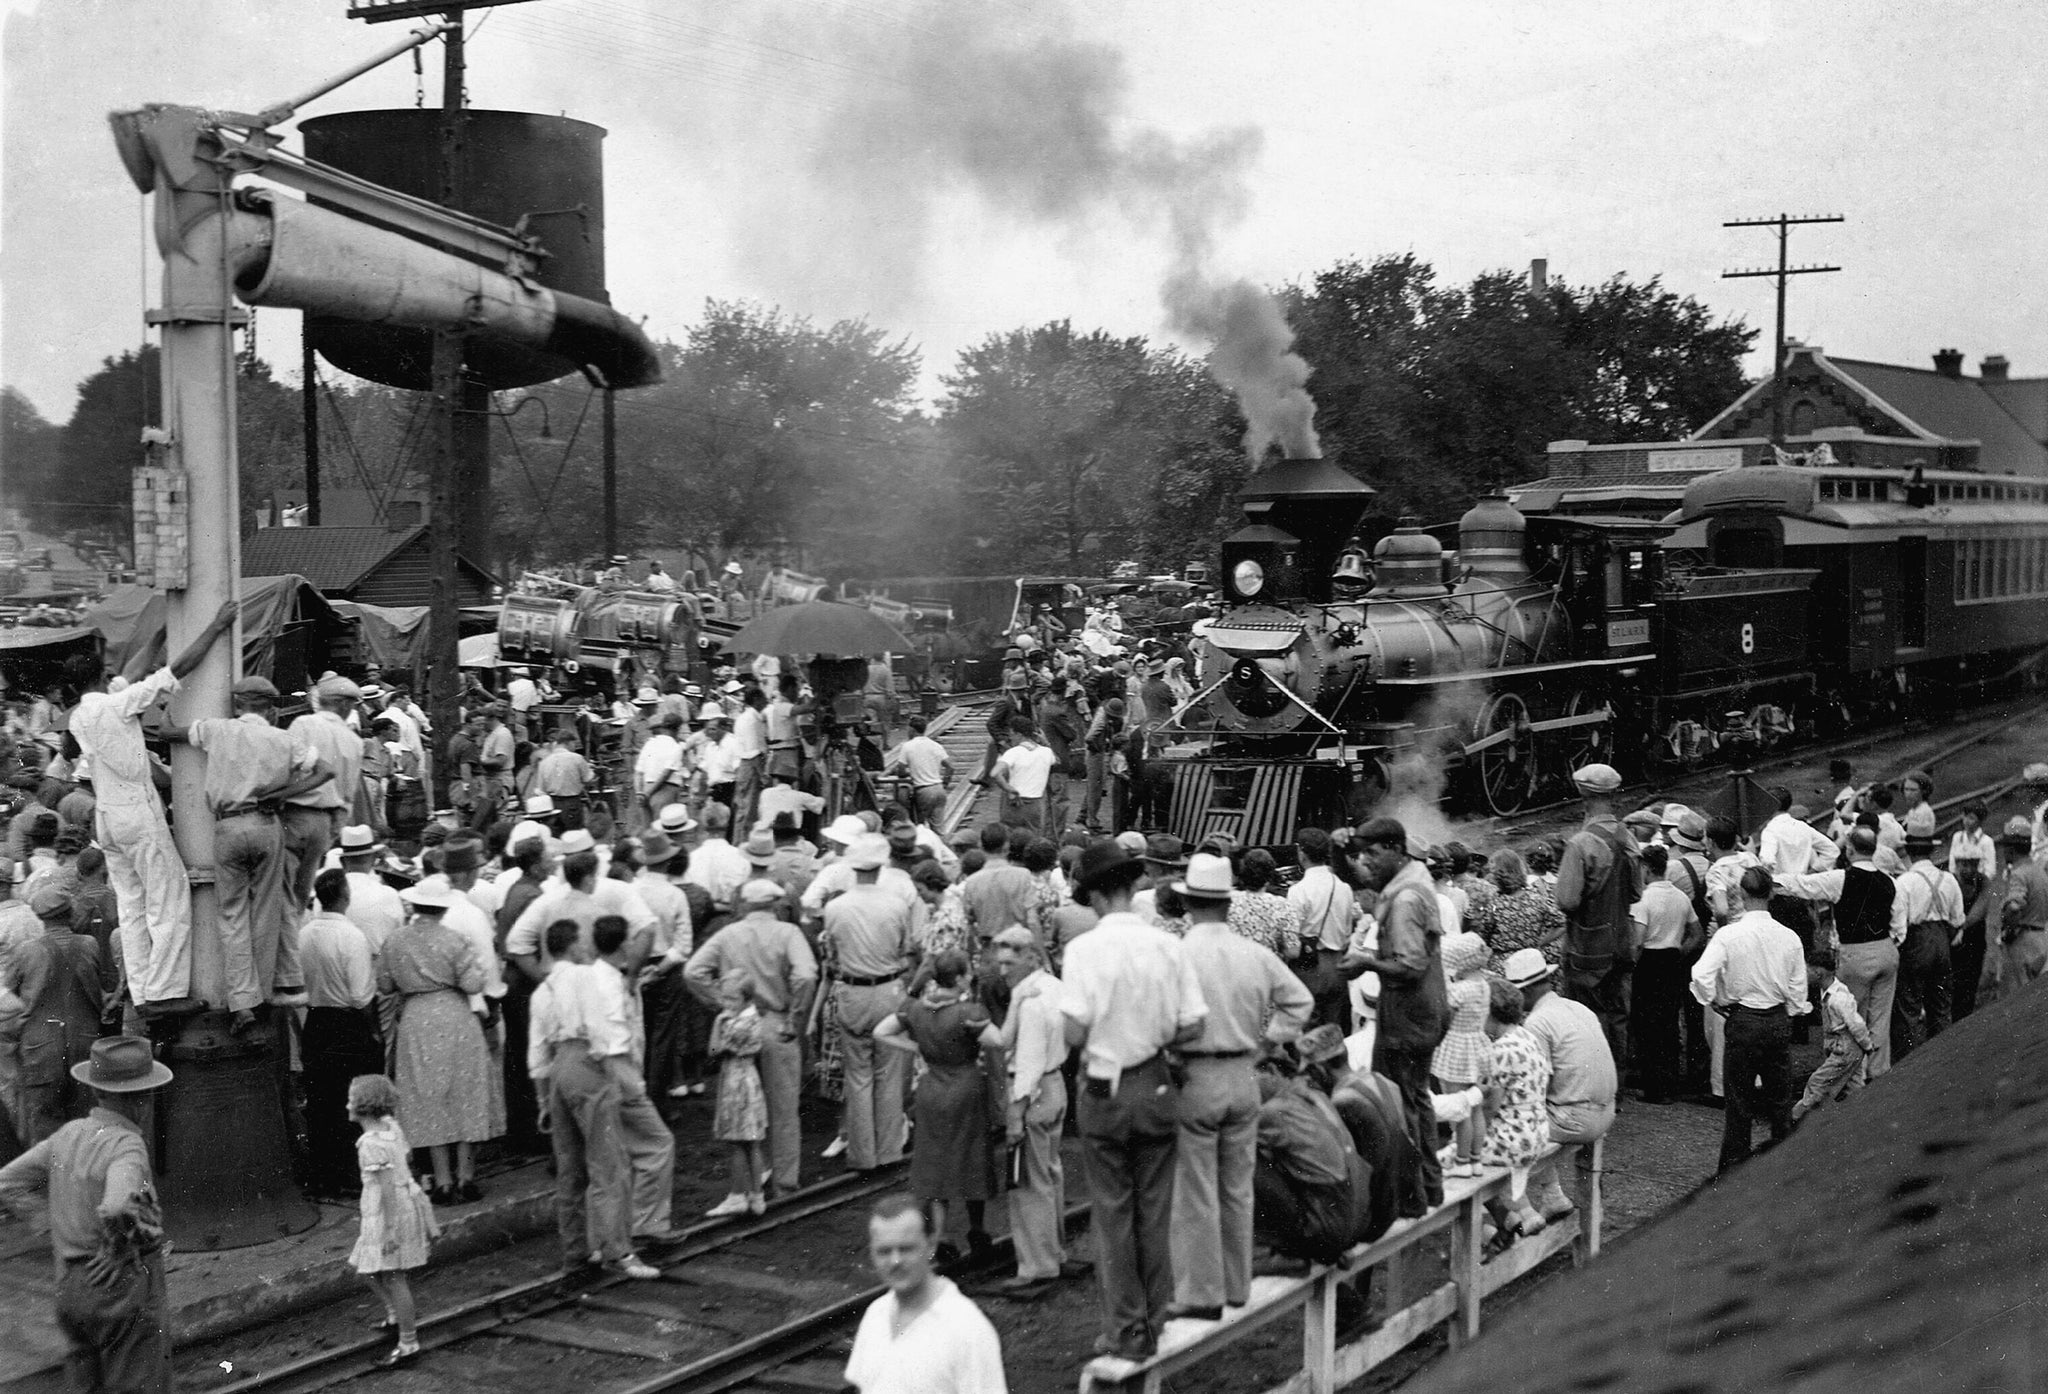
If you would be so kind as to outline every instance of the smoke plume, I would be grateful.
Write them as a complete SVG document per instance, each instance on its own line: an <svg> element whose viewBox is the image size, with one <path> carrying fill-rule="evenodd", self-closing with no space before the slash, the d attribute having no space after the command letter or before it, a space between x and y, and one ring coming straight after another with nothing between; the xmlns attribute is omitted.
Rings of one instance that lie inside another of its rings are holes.
<svg viewBox="0 0 2048 1394"><path fill-rule="evenodd" d="M752 130L778 129L778 140L756 146L765 173L742 240L755 273L774 286L809 292L816 303L845 305L856 287L865 313L883 314L915 302L923 279L954 243L978 235L975 251L999 257L1001 238L1021 222L1057 229L1075 256L1099 223L1112 217L1158 237L1168 260L1161 297L1170 330L1209 345L1208 366L1241 401L1249 426L1246 444L1255 457L1277 442L1288 455L1317 454L1304 364L1278 305L1265 289L1216 269L1217 236L1243 219L1249 205L1248 174L1261 149L1261 133L1250 127L1219 128L1185 139L1145 127L1130 116L1130 78L1118 50L1082 35L1066 0L993 7L920 0L904 9L747 7L759 20L746 41L785 54L793 44L832 57L807 70L802 83L764 86L749 104ZM992 222L963 229L956 193L968 191ZM800 181L767 177L794 158L804 163Z"/></svg>

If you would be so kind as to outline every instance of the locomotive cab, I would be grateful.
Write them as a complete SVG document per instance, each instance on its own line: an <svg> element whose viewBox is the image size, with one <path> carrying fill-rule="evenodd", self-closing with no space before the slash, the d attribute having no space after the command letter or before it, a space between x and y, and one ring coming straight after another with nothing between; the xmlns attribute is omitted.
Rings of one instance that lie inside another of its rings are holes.
<svg viewBox="0 0 2048 1394"><path fill-rule="evenodd" d="M1529 536L1538 578L1554 583L1572 634L1572 656L1579 659L1623 658L1651 653L1658 592L1664 577L1664 555L1660 544L1671 528L1637 519L1577 516L1530 519Z"/></svg>

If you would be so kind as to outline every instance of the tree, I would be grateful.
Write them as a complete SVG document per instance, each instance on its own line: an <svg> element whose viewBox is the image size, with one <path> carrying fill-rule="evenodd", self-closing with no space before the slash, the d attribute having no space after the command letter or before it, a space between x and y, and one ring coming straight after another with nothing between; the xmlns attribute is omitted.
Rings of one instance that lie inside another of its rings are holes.
<svg viewBox="0 0 2048 1394"><path fill-rule="evenodd" d="M940 411L941 424L968 475L974 547L991 570L1055 567L1070 571L1149 552L1156 484L1165 472L1175 471L1195 513L1213 495L1223 460L1242 457L1214 435L1218 420L1229 419L1237 436L1244 430L1227 397L1199 367L1172 353L1152 349L1142 337L1115 338L1100 331L1078 335L1068 320L995 335L962 352ZM1184 533L1188 519L1176 513L1175 528Z"/></svg>
<svg viewBox="0 0 2048 1394"><path fill-rule="evenodd" d="M102 367L80 383L78 401L60 436L61 490L41 504L54 527L126 542L132 532L133 468L142 462L141 429L162 424L158 349L152 344L103 360Z"/></svg>
<svg viewBox="0 0 2048 1394"><path fill-rule="evenodd" d="M60 429L46 420L24 394L11 387L0 390L0 507L24 514L33 527L50 528L50 511L45 505L58 499Z"/></svg>
<svg viewBox="0 0 2048 1394"><path fill-rule="evenodd" d="M1341 262L1282 294L1301 352L1315 368L1309 386L1328 453L1382 491L1375 510L1385 524L1403 512L1440 522L1492 487L1531 477L1550 439L1618 441L1672 439L1701 424L1743 390L1740 360L1756 333L1738 322L1717 322L1699 302L1617 276L1600 286L1575 288L1555 282L1538 295L1515 272L1486 272L1461 289L1438 286L1431 266L1410 255Z"/></svg>

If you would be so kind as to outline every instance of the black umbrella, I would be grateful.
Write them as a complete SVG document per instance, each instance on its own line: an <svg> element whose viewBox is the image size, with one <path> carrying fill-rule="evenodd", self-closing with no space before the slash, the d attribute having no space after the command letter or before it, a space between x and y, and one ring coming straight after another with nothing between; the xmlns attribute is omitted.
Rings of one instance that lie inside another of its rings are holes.
<svg viewBox="0 0 2048 1394"><path fill-rule="evenodd" d="M865 607L831 601L812 601L775 608L748 622L722 646L728 652L780 655L823 654L843 657L913 652L911 640Z"/></svg>

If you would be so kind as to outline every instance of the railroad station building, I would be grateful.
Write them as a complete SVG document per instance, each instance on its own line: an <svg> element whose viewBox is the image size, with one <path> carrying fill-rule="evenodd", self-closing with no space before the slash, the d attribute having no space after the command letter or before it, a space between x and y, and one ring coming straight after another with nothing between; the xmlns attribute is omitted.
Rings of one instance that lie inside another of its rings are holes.
<svg viewBox="0 0 2048 1394"><path fill-rule="evenodd" d="M1950 348L1934 354L1931 369L1829 357L1819 346L1787 344L1785 453L1797 463L1971 471L2048 479L2048 377L2014 378L2003 355L1984 357L1975 376L1964 373L1964 355ZM1659 517L1677 507L1687 484L1705 474L1744 464L1776 462L1770 440L1772 380L1765 377L1690 436L1677 441L1611 444L1566 439L1549 444L1542 477L1510 491L1524 512L1567 512Z"/></svg>

